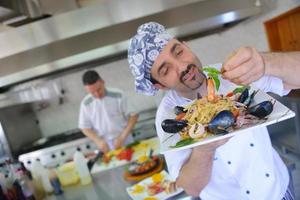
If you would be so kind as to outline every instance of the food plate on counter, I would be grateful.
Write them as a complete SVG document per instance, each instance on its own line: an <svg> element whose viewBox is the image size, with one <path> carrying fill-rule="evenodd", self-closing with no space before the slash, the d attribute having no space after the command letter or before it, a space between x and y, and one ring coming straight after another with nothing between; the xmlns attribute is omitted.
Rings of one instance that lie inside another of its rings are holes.
<svg viewBox="0 0 300 200"><path fill-rule="evenodd" d="M145 156L141 156L137 161L132 162L125 168L123 178L127 181L133 183L135 183L145 179L159 172L163 169L164 165L164 161L162 157L163 156L153 156L149 157L150 156Z"/></svg>
<svg viewBox="0 0 300 200"><path fill-rule="evenodd" d="M103 158L98 160L94 165L91 171L92 174L107 170L124 165L125 165L136 160L142 156L145 155L149 155L150 151L153 150L153 155L158 155L160 150L159 143L159 141L157 137L138 141L116 150L111 151L104 155Z"/></svg>
<svg viewBox="0 0 300 200"><path fill-rule="evenodd" d="M187 149L237 135L241 134L245 131L252 130L259 127L263 127L294 117L295 113L285 106L264 92L258 89L246 87L242 88L235 88L239 90L229 92L228 94L216 96L218 100L213 100L213 107L207 108L208 104L210 104L208 97L196 100L191 104L185 107L176 106L174 110L176 118L171 119L167 119L162 122L162 127L165 132L165 137L161 144L161 153L186 149ZM214 106L222 107L207 119L203 118L204 123L199 123L200 119L205 112L209 113L213 112ZM207 110L201 110L205 105ZM198 112L194 116L192 112ZM218 103L221 101L225 101L222 103Z"/></svg>
<svg viewBox="0 0 300 200"><path fill-rule="evenodd" d="M130 187L126 188L127 192L132 199L135 200L145 200L149 199L154 200L160 200L167 199L180 193L183 192L183 188L177 188L175 182L174 182L166 171L162 171L159 173L155 174L148 178Z"/></svg>

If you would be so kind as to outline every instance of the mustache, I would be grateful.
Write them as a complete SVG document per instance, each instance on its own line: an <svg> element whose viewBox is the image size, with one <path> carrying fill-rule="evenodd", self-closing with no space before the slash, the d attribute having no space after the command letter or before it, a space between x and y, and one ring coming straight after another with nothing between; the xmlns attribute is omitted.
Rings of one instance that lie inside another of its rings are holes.
<svg viewBox="0 0 300 200"><path fill-rule="evenodd" d="M182 71L180 77L180 81L183 83L184 82L183 79L186 74L189 73L189 72L193 67L197 67L196 66L195 64L189 64L186 69L187 70Z"/></svg>

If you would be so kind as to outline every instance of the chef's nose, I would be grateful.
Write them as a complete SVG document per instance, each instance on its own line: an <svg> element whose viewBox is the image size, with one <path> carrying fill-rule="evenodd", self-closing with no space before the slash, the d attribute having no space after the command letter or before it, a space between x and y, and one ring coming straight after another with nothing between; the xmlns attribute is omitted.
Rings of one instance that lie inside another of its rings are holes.
<svg viewBox="0 0 300 200"><path fill-rule="evenodd" d="M176 69L176 70L179 74L187 69L187 65L188 67L189 63L179 60L175 59L174 58L173 65Z"/></svg>

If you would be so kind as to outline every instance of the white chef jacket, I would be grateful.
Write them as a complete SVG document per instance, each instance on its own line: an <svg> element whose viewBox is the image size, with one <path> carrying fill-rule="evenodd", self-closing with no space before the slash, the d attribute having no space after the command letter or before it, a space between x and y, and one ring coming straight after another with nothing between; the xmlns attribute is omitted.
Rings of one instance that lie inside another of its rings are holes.
<svg viewBox="0 0 300 200"><path fill-rule="evenodd" d="M225 144L217 148L213 162L211 178L209 182L199 195L202 200L242 200L246 199L259 200L280 200L283 198L288 186L289 181L289 177L287 169L285 165L277 153L272 147L268 132L266 127L262 127L251 131L245 131L233 137ZM158 109L156 117L156 129L161 142L169 135L164 132L161 127L161 122L165 119L170 118L170 116L174 116L173 109L176 105L185 106L193 101L180 96L174 91L168 91L161 103ZM191 149L188 149L179 151L164 153L170 175L175 179L178 177L180 170L191 154ZM275 77L265 76L254 83L255 87L259 88L266 92L273 92L282 95L289 93L284 89L282 81ZM221 79L220 93L225 94L237 86L225 79ZM220 69L221 64L210 65Z"/></svg>
<svg viewBox="0 0 300 200"><path fill-rule="evenodd" d="M79 123L79 128L82 129L88 128L93 130L100 136L104 138L112 150L113 148L113 140L122 133L122 132L127 125L128 120L127 105L126 98L120 90L110 88L106 88L106 93L104 97L100 99L96 98L89 94L83 99L80 106ZM130 138L127 142L130 142Z"/></svg>

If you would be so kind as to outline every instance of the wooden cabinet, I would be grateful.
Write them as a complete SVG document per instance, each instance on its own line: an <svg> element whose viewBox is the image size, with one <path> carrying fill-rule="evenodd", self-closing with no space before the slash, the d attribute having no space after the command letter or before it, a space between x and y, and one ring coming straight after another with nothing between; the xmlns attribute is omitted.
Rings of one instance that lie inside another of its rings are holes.
<svg viewBox="0 0 300 200"><path fill-rule="evenodd" d="M295 14L290 16L289 19L290 17L290 24L292 28L291 27L292 34L293 39L294 37L294 42L293 40L296 50L300 50L300 8L298 12L298 13Z"/></svg>
<svg viewBox="0 0 300 200"><path fill-rule="evenodd" d="M267 21L264 23L266 31L269 44L269 47L271 51L291 51L300 50L300 6L272 19Z"/></svg>

